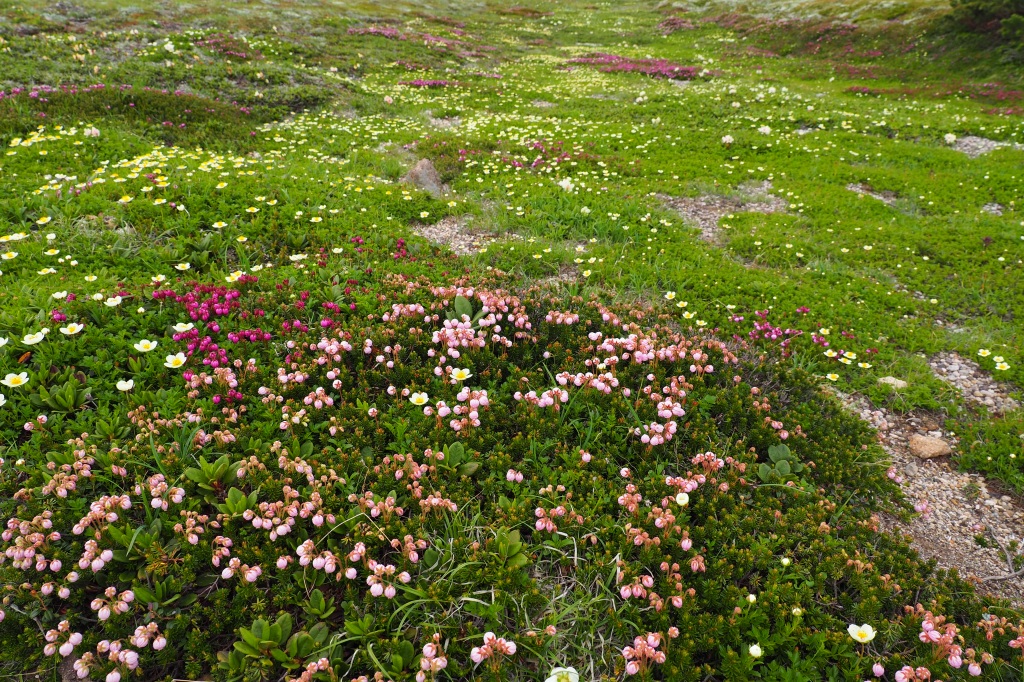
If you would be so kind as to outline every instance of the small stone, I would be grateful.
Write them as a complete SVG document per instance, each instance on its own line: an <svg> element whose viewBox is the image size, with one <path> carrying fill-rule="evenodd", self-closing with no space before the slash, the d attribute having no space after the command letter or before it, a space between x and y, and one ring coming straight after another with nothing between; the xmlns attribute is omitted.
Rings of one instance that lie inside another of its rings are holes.
<svg viewBox="0 0 1024 682"><path fill-rule="evenodd" d="M923 436L915 434L910 437L909 442L909 447L912 454L921 459L930 459L948 455L952 452L950 446L940 438L929 436Z"/></svg>
<svg viewBox="0 0 1024 682"><path fill-rule="evenodd" d="M421 159L403 178L404 182L411 184L417 188L429 193L436 198L440 198L443 193L443 185L440 176L432 163L429 159Z"/></svg>
<svg viewBox="0 0 1024 682"><path fill-rule="evenodd" d="M886 376L878 379L878 383L891 385L895 389L901 389L905 388L909 385L906 381L890 376Z"/></svg>

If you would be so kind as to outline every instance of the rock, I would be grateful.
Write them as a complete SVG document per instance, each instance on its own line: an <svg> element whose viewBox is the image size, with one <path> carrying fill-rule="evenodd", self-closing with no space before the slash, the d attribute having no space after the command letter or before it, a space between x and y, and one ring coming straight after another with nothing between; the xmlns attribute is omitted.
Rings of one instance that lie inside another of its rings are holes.
<svg viewBox="0 0 1024 682"><path fill-rule="evenodd" d="M945 441L940 438L929 436L923 436L915 434L910 437L909 442L909 448L912 454L921 459L930 459L951 454L951 448Z"/></svg>
<svg viewBox="0 0 1024 682"><path fill-rule="evenodd" d="M409 183L417 188L429 193L436 198L441 198L444 188L440 177L437 171L429 159L421 159L403 178L403 182Z"/></svg>
<svg viewBox="0 0 1024 682"><path fill-rule="evenodd" d="M909 385L906 381L890 376L886 376L878 379L878 383L891 385L895 389L902 389L907 387Z"/></svg>

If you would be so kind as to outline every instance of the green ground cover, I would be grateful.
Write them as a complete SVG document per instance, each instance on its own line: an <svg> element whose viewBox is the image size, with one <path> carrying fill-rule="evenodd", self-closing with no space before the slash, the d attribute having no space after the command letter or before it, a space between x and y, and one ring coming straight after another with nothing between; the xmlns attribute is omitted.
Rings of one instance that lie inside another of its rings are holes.
<svg viewBox="0 0 1024 682"><path fill-rule="evenodd" d="M902 542L878 531L878 513L910 513L874 435L821 389L831 385L899 412L938 412L962 438L957 462L1024 493L1024 417L988 415L931 373L927 358L943 350L973 358L1015 395L1024 378L1021 332L1024 311L1023 80L1012 56L944 33L931 5L850 4L847 14L763 5L771 21L725 4L695 8L572 2L554 8L452 3L228 3L211 6L27 3L0 11L0 233L0 394L3 542L0 669L15 677L118 679L546 679L554 666L572 666L583 679L866 679L877 665L897 679L1022 678L1022 616L921 560ZM470 226L484 246L463 256L419 237L414 228L444 220ZM672 207L690 200L731 204L705 237ZM437 197L400 182L417 158L431 159L448 191ZM971 136L1004 144L974 158L956 147ZM743 211L742 199L774 202L774 213ZM877 380L889 375L909 383L899 391Z"/></svg>

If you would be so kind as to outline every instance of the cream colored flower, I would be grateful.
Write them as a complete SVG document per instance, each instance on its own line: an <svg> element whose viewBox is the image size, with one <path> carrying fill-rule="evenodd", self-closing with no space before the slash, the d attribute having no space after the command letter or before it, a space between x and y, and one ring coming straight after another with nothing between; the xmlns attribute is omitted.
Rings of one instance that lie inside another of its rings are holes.
<svg viewBox="0 0 1024 682"><path fill-rule="evenodd" d="M409 401L414 405L419 406L426 404L429 398L428 394L424 392L415 392L411 394Z"/></svg>
<svg viewBox="0 0 1024 682"><path fill-rule="evenodd" d="M158 342L145 339L143 339L133 345L134 348L140 352L149 352L153 350L158 346Z"/></svg>
<svg viewBox="0 0 1024 682"><path fill-rule="evenodd" d="M877 633L875 631L870 625L866 624L859 625L854 624L850 624L848 628L848 632L853 639L863 644L872 641Z"/></svg>
<svg viewBox="0 0 1024 682"><path fill-rule="evenodd" d="M164 366L173 369L179 368L185 364L187 359L183 352L180 352L174 355L166 355Z"/></svg>
<svg viewBox="0 0 1024 682"><path fill-rule="evenodd" d="M13 388L22 386L29 383L29 379L26 372L21 372L20 374L10 373L7 374L4 379L0 380L0 384Z"/></svg>
<svg viewBox="0 0 1024 682"><path fill-rule="evenodd" d="M70 323L65 327L61 327L59 330L62 334L70 336L71 335L76 335L84 329L84 325L77 323Z"/></svg>

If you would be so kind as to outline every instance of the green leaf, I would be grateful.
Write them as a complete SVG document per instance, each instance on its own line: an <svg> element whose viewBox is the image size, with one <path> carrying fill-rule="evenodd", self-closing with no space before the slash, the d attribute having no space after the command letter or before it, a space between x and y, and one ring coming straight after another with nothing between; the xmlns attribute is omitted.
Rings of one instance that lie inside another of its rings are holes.
<svg viewBox="0 0 1024 682"><path fill-rule="evenodd" d="M472 304L468 299L461 295L457 295L455 299L454 305L456 313L460 318L464 315L470 318L473 316L473 308Z"/></svg>

